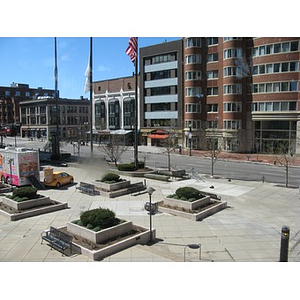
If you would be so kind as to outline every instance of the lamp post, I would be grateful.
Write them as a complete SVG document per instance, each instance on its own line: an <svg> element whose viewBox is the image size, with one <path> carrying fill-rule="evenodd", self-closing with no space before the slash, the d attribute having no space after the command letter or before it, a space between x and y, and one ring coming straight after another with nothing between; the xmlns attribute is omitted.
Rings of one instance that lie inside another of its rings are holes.
<svg viewBox="0 0 300 300"><path fill-rule="evenodd" d="M192 128L190 124L189 129L188 137L189 141L189 150L190 148L189 152L189 156L191 156L191 152L192 142Z"/></svg>
<svg viewBox="0 0 300 300"><path fill-rule="evenodd" d="M152 204L151 202L152 198L151 200L152 195L155 190L155 189L151 187L147 187L146 191L149 195L149 201L150 205L149 209L150 223L150 244L152 241Z"/></svg>
<svg viewBox="0 0 300 300"><path fill-rule="evenodd" d="M199 249L199 260L201 260L201 244L187 244L189 245L185 245L184 248L184 263L185 261L185 257L186 249L187 247L191 249Z"/></svg>

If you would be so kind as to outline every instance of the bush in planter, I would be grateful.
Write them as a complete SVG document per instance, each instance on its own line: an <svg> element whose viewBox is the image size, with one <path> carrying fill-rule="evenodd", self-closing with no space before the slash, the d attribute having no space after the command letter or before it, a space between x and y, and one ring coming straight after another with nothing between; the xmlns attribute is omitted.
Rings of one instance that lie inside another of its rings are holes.
<svg viewBox="0 0 300 300"><path fill-rule="evenodd" d="M137 170L136 166L135 168L135 163L133 162L131 163L119 164L118 166L118 170L121 171L133 171ZM142 169L144 169L145 165L146 164L142 161L138 161L138 169Z"/></svg>
<svg viewBox="0 0 300 300"><path fill-rule="evenodd" d="M80 219L80 220L85 227L89 226L91 229L97 227L101 229L103 229L111 227L119 224L120 223L119 219L115 217L115 213L112 211L108 209L102 208L96 208L98 209L93 209L85 212L81 214Z"/></svg>
<svg viewBox="0 0 300 300"><path fill-rule="evenodd" d="M180 187L182 188L178 188L175 193L179 199L184 200L188 200L192 198L195 200L201 198L202 194L201 196L200 191L192 187Z"/></svg>
<svg viewBox="0 0 300 300"><path fill-rule="evenodd" d="M112 173L108 173L102 177L100 181L102 182L109 183L115 183L119 181L120 181L120 176L116 174Z"/></svg>
<svg viewBox="0 0 300 300"><path fill-rule="evenodd" d="M37 191L38 190L34 187L30 186L25 186L23 187L17 188L13 190L12 194L12 198L14 199L17 198L21 199L22 198L28 198L20 201L38 198Z"/></svg>

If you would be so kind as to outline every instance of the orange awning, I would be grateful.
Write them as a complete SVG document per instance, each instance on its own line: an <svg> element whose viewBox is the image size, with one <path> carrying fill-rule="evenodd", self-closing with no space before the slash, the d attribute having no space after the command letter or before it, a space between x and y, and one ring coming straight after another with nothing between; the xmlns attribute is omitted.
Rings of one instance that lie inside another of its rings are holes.
<svg viewBox="0 0 300 300"><path fill-rule="evenodd" d="M153 139L166 139L168 136L169 135L163 134L150 134L149 137Z"/></svg>

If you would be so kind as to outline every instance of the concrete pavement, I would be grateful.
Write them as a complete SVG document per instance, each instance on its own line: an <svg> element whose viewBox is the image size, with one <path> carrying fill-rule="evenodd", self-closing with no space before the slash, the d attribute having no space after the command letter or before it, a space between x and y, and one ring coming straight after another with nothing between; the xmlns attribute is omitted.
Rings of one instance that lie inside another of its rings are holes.
<svg viewBox="0 0 300 300"><path fill-rule="evenodd" d="M199 222L193 221L163 213L158 213L152 218L158 242L150 246L137 245L106 258L103 262L182 262L183 260L195 262L207 262L211 261L220 262L278 262L280 252L280 233L283 225L290 226L289 261L295 262L300 260L300 197L298 189L280 187L270 183L234 181L229 182L224 179L214 179L203 176L203 180L197 181L193 179L168 183L147 179L147 185L152 186L156 190L152 196L153 202L162 200L162 197L171 194L180 186L192 186L201 190L215 193L228 202L228 208ZM101 206L113 209L118 217L132 220L136 224L149 227L149 217L143 206L148 200L147 194L137 196L129 195L112 199L101 196L90 196L76 191L75 186L58 189L47 189L41 193L63 202L67 202L70 208L63 210L30 218L12 222L0 215L0 262L44 262L48 261L57 262L65 261L70 262L91 261L83 255L64 256L49 247L46 243L41 244L41 232L51 225L56 227L63 226L69 221L77 219L82 211ZM57 171L61 169L73 174L77 183L81 181L90 182L100 177L107 171L107 167L99 159L97 162L80 164L76 163L69 164L68 168L55 168ZM201 260L199 260L199 250L184 247L189 244L201 244ZM134 183L144 179L127 177ZM209 188L214 185L214 189Z"/></svg>

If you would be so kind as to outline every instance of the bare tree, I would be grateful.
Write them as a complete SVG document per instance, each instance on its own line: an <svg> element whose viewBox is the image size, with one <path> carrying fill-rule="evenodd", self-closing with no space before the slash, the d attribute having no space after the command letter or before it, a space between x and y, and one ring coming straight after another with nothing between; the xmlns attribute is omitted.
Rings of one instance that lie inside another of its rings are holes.
<svg viewBox="0 0 300 300"><path fill-rule="evenodd" d="M294 151L289 148L288 142L284 142L279 145L279 147L278 145L274 151L275 156L273 157L275 158L274 162L278 163L280 165L285 167L285 171L286 175L285 180L285 187L288 187L289 177L289 169L290 165L294 164L295 160L295 157L293 152Z"/></svg>
<svg viewBox="0 0 300 300"><path fill-rule="evenodd" d="M212 137L207 137L206 141L207 143L205 155L206 157L210 157L211 161L211 176L214 176L214 166L218 159L222 150L221 146L219 145L218 144L218 138L215 136L210 136Z"/></svg>
<svg viewBox="0 0 300 300"><path fill-rule="evenodd" d="M99 150L107 155L112 162L114 162L116 166L121 157L124 152L128 150L129 146L126 145L125 141L123 136L119 135L111 134L109 138L107 143L100 143L99 146Z"/></svg>
<svg viewBox="0 0 300 300"><path fill-rule="evenodd" d="M169 128L168 131L168 137L163 140L161 144L164 148L165 149L165 153L167 153L168 161L168 169L170 172L171 168L171 153L174 152L177 146L178 142L177 133L175 129L176 128Z"/></svg>

